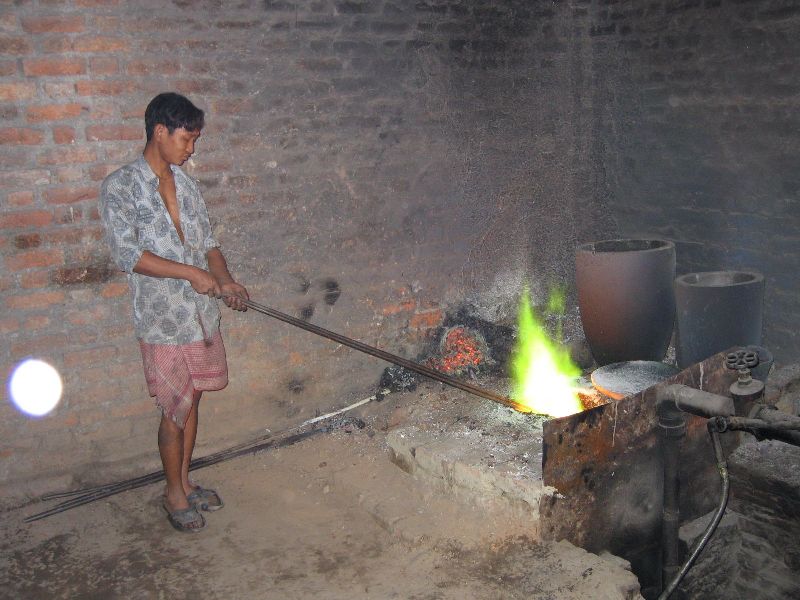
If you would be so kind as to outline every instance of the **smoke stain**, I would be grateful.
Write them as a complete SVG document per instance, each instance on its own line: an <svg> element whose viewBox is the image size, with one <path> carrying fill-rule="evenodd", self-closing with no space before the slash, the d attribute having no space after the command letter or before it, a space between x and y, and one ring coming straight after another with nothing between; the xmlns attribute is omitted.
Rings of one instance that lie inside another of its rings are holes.
<svg viewBox="0 0 800 600"><path fill-rule="evenodd" d="M291 392L295 394L299 394L304 391L305 387L304 382L297 378L292 378L287 384L287 389Z"/></svg>
<svg viewBox="0 0 800 600"><path fill-rule="evenodd" d="M300 313L300 318L307 321L313 316L315 308L313 304L309 304L301 308Z"/></svg>
<svg viewBox="0 0 800 600"><path fill-rule="evenodd" d="M323 282L323 286L325 290L324 297L324 302L328 305L333 306L337 301L341 294L341 290L339 286L337 281L333 279L327 279Z"/></svg>

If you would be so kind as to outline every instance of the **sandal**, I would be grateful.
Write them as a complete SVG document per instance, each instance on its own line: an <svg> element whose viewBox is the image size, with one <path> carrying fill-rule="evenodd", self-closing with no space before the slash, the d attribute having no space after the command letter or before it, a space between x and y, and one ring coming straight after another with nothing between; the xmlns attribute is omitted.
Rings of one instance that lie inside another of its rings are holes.
<svg viewBox="0 0 800 600"><path fill-rule="evenodd" d="M201 487L198 484L191 493L186 498L194 508L208 512L212 512L223 508L224 503L218 493L214 490Z"/></svg>
<svg viewBox="0 0 800 600"><path fill-rule="evenodd" d="M165 500L162 505L164 509L167 513L170 524L177 530L184 533L196 533L205 528L206 522L204 518L197 510L195 506L191 506L185 509L170 510Z"/></svg>

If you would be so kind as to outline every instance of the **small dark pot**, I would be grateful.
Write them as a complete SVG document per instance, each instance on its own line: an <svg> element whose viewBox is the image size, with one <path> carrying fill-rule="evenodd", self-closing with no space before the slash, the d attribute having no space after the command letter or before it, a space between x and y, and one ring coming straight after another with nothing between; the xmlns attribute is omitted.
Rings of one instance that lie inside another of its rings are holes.
<svg viewBox="0 0 800 600"><path fill-rule="evenodd" d="M764 284L764 277L760 273L745 271L717 271L684 274L675 279L675 292L677 311L677 337L676 350L678 366L684 368L701 361L714 354L735 346L761 345Z"/></svg>
<svg viewBox="0 0 800 600"><path fill-rule="evenodd" d="M621 239L592 242L579 246L576 253L576 279L579 305L584 332L594 358L599 365L636 360L662 361L672 336L675 310L673 287L676 263L674 243L668 241L644 239Z"/></svg>

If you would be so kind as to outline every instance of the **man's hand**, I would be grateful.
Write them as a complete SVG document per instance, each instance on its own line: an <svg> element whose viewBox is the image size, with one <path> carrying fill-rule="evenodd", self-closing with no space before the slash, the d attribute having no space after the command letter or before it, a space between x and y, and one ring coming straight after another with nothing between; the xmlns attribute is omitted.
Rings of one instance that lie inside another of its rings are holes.
<svg viewBox="0 0 800 600"><path fill-rule="evenodd" d="M241 300L249 300L249 295L245 287L232 280L225 283L220 286L224 303L229 307L235 310L246 311L247 307Z"/></svg>
<svg viewBox="0 0 800 600"><path fill-rule="evenodd" d="M207 295L211 297L218 298L222 297L222 291L221 287L217 281L209 272L199 268L195 268L192 273L192 276L188 279L193 288L197 293Z"/></svg>

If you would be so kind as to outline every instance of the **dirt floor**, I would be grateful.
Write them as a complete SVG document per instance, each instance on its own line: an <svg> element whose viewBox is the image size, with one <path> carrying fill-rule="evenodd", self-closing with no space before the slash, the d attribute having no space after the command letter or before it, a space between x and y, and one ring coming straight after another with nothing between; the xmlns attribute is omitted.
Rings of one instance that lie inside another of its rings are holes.
<svg viewBox="0 0 800 600"><path fill-rule="evenodd" d="M195 479L220 491L227 505L220 511L207 515L208 527L199 534L182 534L171 529L160 506L161 483L139 488L26 525L23 518L48 506L38 503L3 513L0 529L0 598L139 599L386 599L431 600L554 599L639 599L637 579L614 557L601 558L565 543L541 543L525 535L531 528L510 512L481 508L450 497L390 463L385 437L392 428L431 416L423 410L414 411L444 394L439 384L427 384L412 393L393 394L380 403L373 402L353 411L362 427L346 423L294 445L236 459L194 472ZM485 402L456 392L459 402Z"/></svg>

